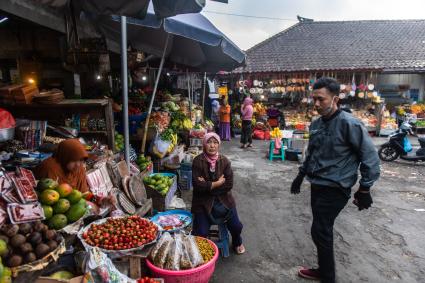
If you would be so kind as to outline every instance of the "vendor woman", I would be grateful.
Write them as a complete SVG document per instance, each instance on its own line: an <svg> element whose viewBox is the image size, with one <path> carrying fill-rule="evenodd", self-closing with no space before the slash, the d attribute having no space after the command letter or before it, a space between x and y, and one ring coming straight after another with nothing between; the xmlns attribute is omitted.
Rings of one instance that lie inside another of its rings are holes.
<svg viewBox="0 0 425 283"><path fill-rule="evenodd" d="M242 243L241 233L243 226L238 217L235 202L231 192L233 185L233 173L230 161L224 156L219 154L220 142L220 137L214 133L207 133L203 141L203 154L199 155L193 160L192 167L193 196L192 205L192 212L194 216L193 227L193 234L203 237L208 237L210 226L213 224L225 223L232 237L233 248L237 254L242 254L246 251Z"/></svg>
<svg viewBox="0 0 425 283"><path fill-rule="evenodd" d="M61 142L58 146L57 150L53 156L43 161L34 171L35 177L38 179L48 178L59 181L57 183L66 183L70 185L74 188L84 193L89 190L86 178L85 160L89 157L83 145L79 141L78 139L69 139Z"/></svg>

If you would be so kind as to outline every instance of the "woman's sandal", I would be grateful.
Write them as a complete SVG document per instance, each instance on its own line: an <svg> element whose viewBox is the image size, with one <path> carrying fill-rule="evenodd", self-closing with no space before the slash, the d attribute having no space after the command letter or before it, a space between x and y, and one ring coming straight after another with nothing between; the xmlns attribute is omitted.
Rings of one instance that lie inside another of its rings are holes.
<svg viewBox="0 0 425 283"><path fill-rule="evenodd" d="M236 253L236 254L240 255L244 254L246 250L243 244L242 244L239 246L234 248L234 249Z"/></svg>
<svg viewBox="0 0 425 283"><path fill-rule="evenodd" d="M254 146L251 144L249 144L246 146L252 148Z"/></svg>

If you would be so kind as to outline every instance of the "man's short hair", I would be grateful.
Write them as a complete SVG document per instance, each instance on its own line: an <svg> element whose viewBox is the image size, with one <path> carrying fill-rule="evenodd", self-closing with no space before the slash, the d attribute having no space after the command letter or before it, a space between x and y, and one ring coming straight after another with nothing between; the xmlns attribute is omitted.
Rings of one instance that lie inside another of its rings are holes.
<svg viewBox="0 0 425 283"><path fill-rule="evenodd" d="M334 79L329 77L321 77L315 82L313 86L313 90L322 89L320 88L325 88L333 95L331 96L339 95L340 91L340 85L337 80Z"/></svg>

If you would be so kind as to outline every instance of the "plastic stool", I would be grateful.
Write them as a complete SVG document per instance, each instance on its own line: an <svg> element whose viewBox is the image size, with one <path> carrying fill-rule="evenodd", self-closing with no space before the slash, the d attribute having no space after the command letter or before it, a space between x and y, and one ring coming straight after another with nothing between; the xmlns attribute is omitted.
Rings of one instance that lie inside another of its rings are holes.
<svg viewBox="0 0 425 283"><path fill-rule="evenodd" d="M230 254L229 249L229 233L227 228L225 224L223 223L217 225L218 227L218 231L216 230L211 229L209 233L210 237L214 237L214 238L218 239L213 241L217 246L220 251L221 257L225 258L229 257Z"/></svg>
<svg viewBox="0 0 425 283"><path fill-rule="evenodd" d="M280 158L283 162L285 159L285 152L284 141L282 142L282 146L280 150L279 148L279 153L277 154L274 153L275 147L275 142L274 140L270 140L269 151L269 160L272 161L273 161L274 158Z"/></svg>

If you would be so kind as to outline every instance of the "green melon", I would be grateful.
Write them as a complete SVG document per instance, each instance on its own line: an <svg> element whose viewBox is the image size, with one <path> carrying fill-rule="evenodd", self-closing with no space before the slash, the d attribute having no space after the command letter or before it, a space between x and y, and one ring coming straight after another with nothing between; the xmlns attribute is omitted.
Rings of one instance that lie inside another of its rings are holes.
<svg viewBox="0 0 425 283"><path fill-rule="evenodd" d="M53 206L53 210L54 214L64 214L69 209L71 205L69 201L70 200L64 199L59 199L59 201Z"/></svg>
<svg viewBox="0 0 425 283"><path fill-rule="evenodd" d="M48 205L52 205L56 203L59 199L60 196L58 192L54 190L48 189L42 192L40 196L40 201L41 199L42 204Z"/></svg>
<svg viewBox="0 0 425 283"><path fill-rule="evenodd" d="M67 217L63 214L57 214L53 216L52 217L48 222L48 224L49 228L57 230L59 230L63 228L67 225L68 221Z"/></svg>
<svg viewBox="0 0 425 283"><path fill-rule="evenodd" d="M67 197L67 198L71 204L75 204L75 203L79 202L82 197L82 193L81 192L77 190L73 190Z"/></svg>
<svg viewBox="0 0 425 283"><path fill-rule="evenodd" d="M78 220L86 213L87 207L86 203L78 202L80 203L74 204L73 204L67 212L66 215L67 217L70 222L74 222Z"/></svg>
<svg viewBox="0 0 425 283"><path fill-rule="evenodd" d="M40 180L37 185L37 190L43 191L48 189L52 190L56 188L58 185L59 184L55 181L51 179L47 178Z"/></svg>
<svg viewBox="0 0 425 283"><path fill-rule="evenodd" d="M43 210L44 211L45 219L45 220L49 220L53 215L53 208L51 206L47 205L42 205Z"/></svg>

